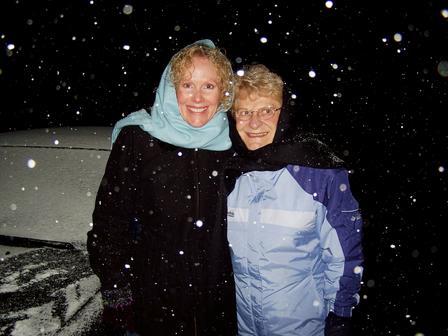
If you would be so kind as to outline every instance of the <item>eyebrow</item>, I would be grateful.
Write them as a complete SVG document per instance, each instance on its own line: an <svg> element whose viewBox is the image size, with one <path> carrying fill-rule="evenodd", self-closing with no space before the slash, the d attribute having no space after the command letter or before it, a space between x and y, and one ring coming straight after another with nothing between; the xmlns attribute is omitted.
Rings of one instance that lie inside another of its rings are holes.
<svg viewBox="0 0 448 336"><path fill-rule="evenodd" d="M221 82L218 80L209 79L205 79L204 82L208 82L219 83ZM189 81L193 81L191 77L187 79L185 78L181 79L181 82Z"/></svg>

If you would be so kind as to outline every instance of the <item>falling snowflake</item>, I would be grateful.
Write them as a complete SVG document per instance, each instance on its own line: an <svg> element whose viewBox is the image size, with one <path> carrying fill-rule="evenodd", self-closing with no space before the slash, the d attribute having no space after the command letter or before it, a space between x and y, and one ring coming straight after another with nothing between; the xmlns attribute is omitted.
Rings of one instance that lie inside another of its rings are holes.
<svg viewBox="0 0 448 336"><path fill-rule="evenodd" d="M448 61L440 61L438 64L437 69L438 73L443 77L448 77Z"/></svg>
<svg viewBox="0 0 448 336"><path fill-rule="evenodd" d="M399 42L403 41L402 40L402 35L399 33L395 33L393 37L394 39L394 41Z"/></svg>
<svg viewBox="0 0 448 336"><path fill-rule="evenodd" d="M27 166L30 168L34 168L36 165L36 161L32 160L34 159L29 159L27 163Z"/></svg>
<svg viewBox="0 0 448 336"><path fill-rule="evenodd" d="M362 272L362 267L360 266L356 266L353 271L355 274L361 274Z"/></svg>
<svg viewBox="0 0 448 336"><path fill-rule="evenodd" d="M127 5L124 5L122 12L127 15L130 15L133 11L133 6L131 5L125 4Z"/></svg>

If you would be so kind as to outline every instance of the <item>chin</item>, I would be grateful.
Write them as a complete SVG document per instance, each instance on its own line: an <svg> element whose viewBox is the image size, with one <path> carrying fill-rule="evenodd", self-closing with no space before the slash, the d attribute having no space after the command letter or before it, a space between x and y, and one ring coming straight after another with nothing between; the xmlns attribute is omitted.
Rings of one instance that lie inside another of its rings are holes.
<svg viewBox="0 0 448 336"><path fill-rule="evenodd" d="M256 143L258 144L246 144L246 146L248 149L253 151L263 147L267 145L268 144L260 144Z"/></svg>
<svg viewBox="0 0 448 336"><path fill-rule="evenodd" d="M199 120L197 121L187 121L188 124L193 127L198 128L199 128L205 125L210 121L208 120Z"/></svg>

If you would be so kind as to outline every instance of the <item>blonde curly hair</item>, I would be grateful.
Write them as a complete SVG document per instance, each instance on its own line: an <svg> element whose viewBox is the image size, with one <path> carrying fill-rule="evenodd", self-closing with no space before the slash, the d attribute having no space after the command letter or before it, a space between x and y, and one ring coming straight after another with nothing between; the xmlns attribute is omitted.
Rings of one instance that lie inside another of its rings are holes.
<svg viewBox="0 0 448 336"><path fill-rule="evenodd" d="M220 80L219 85L221 92L220 107L227 111L233 104L234 76L230 61L228 59L218 48L214 48L201 44L193 44L182 49L173 56L170 62L171 68L170 77L176 89L183 78L185 70L192 65L192 61L193 57L206 57L215 67Z"/></svg>
<svg viewBox="0 0 448 336"><path fill-rule="evenodd" d="M255 65L250 65L243 68L244 73L240 77L240 75L235 76L235 96L234 105L241 91L249 95L255 93L261 96L265 96L272 97L282 103L283 95L283 89L284 83L281 77L277 74L270 71L264 64L253 64Z"/></svg>

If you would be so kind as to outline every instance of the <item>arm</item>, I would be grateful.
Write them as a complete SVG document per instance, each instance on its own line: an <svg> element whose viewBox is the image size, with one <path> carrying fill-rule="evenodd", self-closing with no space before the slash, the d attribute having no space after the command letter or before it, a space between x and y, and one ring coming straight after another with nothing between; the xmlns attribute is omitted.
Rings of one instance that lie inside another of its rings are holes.
<svg viewBox="0 0 448 336"><path fill-rule="evenodd" d="M334 321L333 316L344 318L351 317L352 309L359 303L359 294L363 262L362 243L362 221L357 202L351 194L347 171L338 170L327 187L326 217L321 230L321 246L323 250L323 259L327 266L325 273L325 287L324 296L328 303L329 309L332 313L327 320L327 324Z"/></svg>
<svg viewBox="0 0 448 336"><path fill-rule="evenodd" d="M106 301L108 296L104 294L111 290L116 293L121 292L120 297L129 295L129 282L128 275L131 258L130 252L133 244L130 229L133 218L133 207L137 184L138 174L134 152L133 127L126 127L121 132L113 147L105 169L105 173L98 191L93 216L93 228L88 233L87 245L91 267L101 280L103 296Z"/></svg>

